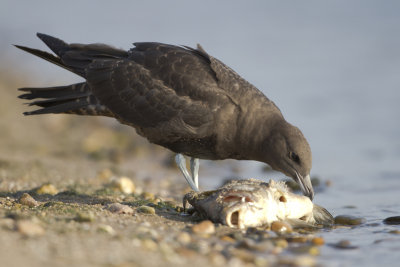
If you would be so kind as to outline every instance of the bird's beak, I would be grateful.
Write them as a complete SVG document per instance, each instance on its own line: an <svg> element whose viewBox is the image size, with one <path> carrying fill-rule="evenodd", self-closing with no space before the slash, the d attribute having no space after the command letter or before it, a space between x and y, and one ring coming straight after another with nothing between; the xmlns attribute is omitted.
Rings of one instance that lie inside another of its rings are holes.
<svg viewBox="0 0 400 267"><path fill-rule="evenodd" d="M310 175L308 175L304 177L300 175L300 174L296 172L297 181L300 186L302 191L304 195L310 198L310 200L313 200L314 194L314 193L310 177Z"/></svg>

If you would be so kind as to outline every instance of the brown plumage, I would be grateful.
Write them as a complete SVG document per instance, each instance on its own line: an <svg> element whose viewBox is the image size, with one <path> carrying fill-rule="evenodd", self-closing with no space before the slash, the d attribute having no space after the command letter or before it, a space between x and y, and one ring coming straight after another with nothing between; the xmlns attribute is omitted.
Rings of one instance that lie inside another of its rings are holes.
<svg viewBox="0 0 400 267"><path fill-rule="evenodd" d="M31 100L41 98L30 103L42 109L23 113L29 115L52 113L66 113L115 117L120 122L134 127L139 134L145 137L151 142L165 147L177 153L196 158L216 160L230 158L242 160L255 160L267 163L274 169L282 172L299 182L304 193L312 198L313 192L309 177L311 166L311 150L301 131L287 122L276 105L261 92L220 61L207 54L199 45L197 49L150 42L134 43L135 47L126 51L102 44L68 44L56 38L43 34L37 35L56 55L34 49L21 46L17 47L51 62L83 77L86 82L65 86L45 88L21 88L25 93L19 97Z"/></svg>

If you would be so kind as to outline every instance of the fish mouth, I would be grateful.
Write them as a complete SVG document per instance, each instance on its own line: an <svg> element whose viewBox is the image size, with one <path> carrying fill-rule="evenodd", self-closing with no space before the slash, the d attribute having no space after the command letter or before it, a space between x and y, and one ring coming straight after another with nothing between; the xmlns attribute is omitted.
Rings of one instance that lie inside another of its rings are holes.
<svg viewBox="0 0 400 267"><path fill-rule="evenodd" d="M241 220L240 220L241 218L240 213L241 215L241 211L240 207L238 207L235 209L229 210L226 215L226 219L225 217L226 224L230 227L244 228L244 226Z"/></svg>
<svg viewBox="0 0 400 267"><path fill-rule="evenodd" d="M222 217L225 221L225 224L231 227L243 229L249 226L258 226L260 223L256 214L260 212L261 208L257 206L257 200L252 195L247 192L237 192L226 195L223 199L223 202L228 205L224 210Z"/></svg>
<svg viewBox="0 0 400 267"><path fill-rule="evenodd" d="M314 196L314 192L310 177L310 175L308 175L304 177L301 175L296 171L295 172L296 176L296 180L300 186L301 190L302 191L304 195L310 198L310 200L313 200Z"/></svg>

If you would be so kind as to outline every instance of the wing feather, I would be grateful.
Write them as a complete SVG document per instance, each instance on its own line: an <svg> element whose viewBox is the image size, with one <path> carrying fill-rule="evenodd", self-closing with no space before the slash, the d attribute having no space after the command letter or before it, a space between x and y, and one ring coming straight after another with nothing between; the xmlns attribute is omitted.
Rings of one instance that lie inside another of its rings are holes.
<svg viewBox="0 0 400 267"><path fill-rule="evenodd" d="M189 137L195 136L200 137L206 135L207 131L214 121L213 116L209 107L200 101L194 100L187 96L179 96L176 91L167 86L160 80L154 78L149 70L131 60L125 59L116 60L110 59L108 60L95 60L90 64L86 70L86 75L87 81L95 97L99 99L102 104L106 106L123 122L128 122L133 125L142 129L151 128L154 135Z"/></svg>

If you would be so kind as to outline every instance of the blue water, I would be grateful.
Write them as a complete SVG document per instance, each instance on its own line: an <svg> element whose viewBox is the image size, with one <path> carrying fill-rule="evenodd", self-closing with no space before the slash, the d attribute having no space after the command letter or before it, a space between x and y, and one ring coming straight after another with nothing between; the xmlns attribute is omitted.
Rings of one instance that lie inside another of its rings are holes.
<svg viewBox="0 0 400 267"><path fill-rule="evenodd" d="M396 265L400 259L400 235L389 234L390 229L400 230L400 226L388 226L381 223L383 219L390 216L400 215L400 104L400 2L396 1L309 1L305 2L265 1L254 2L234 1L204 1L198 2L182 1L117 1L101 1L62 5L55 1L2 1L0 10L0 59L4 62L10 61L19 67L22 73L37 75L37 85L71 83L79 79L49 64L20 52L9 45L15 43L41 48L45 48L34 35L38 31L55 35L69 42L103 42L127 49L136 41L157 41L194 46L199 42L211 54L222 60L259 88L280 107L287 120L301 129L309 141L313 152L313 164L312 175L318 175L322 181L330 180L332 185L316 195L315 202L323 206L335 215L348 214L364 217L367 221L365 225L351 229L336 229L321 233L328 244L346 239L359 248L352 250L341 250L323 245L319 261L327 266L355 266ZM277 179L282 175L262 173L260 164L249 162L228 162L219 163L202 162L201 173L203 188L217 186L216 177L238 176ZM233 172L231 168L239 169L239 173ZM351 204L355 209L345 208Z"/></svg>

